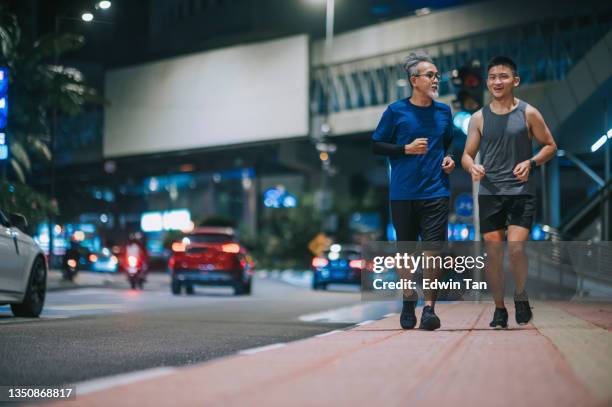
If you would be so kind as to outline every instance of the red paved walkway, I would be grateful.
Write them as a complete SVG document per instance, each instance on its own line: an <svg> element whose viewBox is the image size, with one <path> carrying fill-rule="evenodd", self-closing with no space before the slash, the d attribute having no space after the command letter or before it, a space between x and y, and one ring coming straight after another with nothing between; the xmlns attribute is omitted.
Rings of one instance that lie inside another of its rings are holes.
<svg viewBox="0 0 612 407"><path fill-rule="evenodd" d="M512 323L509 330L495 331L487 327L493 308L491 304L457 303L437 305L437 312L442 320L442 329L432 332L399 330L398 315L351 330L295 342L287 346L250 355L238 355L183 369L171 375L81 396L65 406L177 405L183 406L223 405L248 406L316 406L320 405L399 406L599 406L610 405L612 400L612 334L609 330L612 313L605 311L592 318L593 305L539 303L534 305L535 323L521 328ZM612 309L609 305L599 305L600 309ZM512 322L515 310L509 309Z"/></svg>

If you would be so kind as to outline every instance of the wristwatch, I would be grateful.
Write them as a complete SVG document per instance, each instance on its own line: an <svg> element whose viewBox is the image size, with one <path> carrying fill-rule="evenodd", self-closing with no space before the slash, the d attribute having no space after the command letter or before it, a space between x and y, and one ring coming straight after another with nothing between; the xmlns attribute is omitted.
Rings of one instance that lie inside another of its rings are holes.
<svg viewBox="0 0 612 407"><path fill-rule="evenodd" d="M530 159L529 161L530 165L530 169L535 169L537 165L536 161L534 159Z"/></svg>

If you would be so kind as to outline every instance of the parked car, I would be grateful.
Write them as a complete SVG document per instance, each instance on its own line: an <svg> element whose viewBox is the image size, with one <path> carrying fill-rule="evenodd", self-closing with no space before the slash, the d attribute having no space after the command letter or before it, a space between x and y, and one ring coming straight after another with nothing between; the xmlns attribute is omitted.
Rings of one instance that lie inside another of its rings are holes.
<svg viewBox="0 0 612 407"><path fill-rule="evenodd" d="M20 317L38 317L43 309L46 294L47 264L43 252L30 236L23 232L27 227L27 220L23 216L16 214L11 214L7 217L0 208L0 305L10 304L13 314Z"/></svg>
<svg viewBox="0 0 612 407"><path fill-rule="evenodd" d="M311 264L313 272L312 286L313 290L326 289L328 284L361 284L361 274L365 266L360 246L347 244L333 244L328 251L324 252L322 256L314 257Z"/></svg>
<svg viewBox="0 0 612 407"><path fill-rule="evenodd" d="M238 241L232 228L218 227L202 227L196 229L181 240L172 244L173 254L169 260L168 268L171 275L171 290L173 294L179 295L184 287L187 294L194 294L194 285L232 286L236 295L243 295L251 293L252 280L254 263L246 248Z"/></svg>

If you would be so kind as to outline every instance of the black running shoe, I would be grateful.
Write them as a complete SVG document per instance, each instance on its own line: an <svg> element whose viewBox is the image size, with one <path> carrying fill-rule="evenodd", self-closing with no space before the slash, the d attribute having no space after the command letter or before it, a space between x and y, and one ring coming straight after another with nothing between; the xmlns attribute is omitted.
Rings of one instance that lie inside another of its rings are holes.
<svg viewBox="0 0 612 407"><path fill-rule="evenodd" d="M506 309L507 308L496 308L494 314L493 319L490 323L490 327L497 329L503 329L507 328L508 324L508 313Z"/></svg>
<svg viewBox="0 0 612 407"><path fill-rule="evenodd" d="M522 291L524 292L520 294L515 294L514 300L515 304L515 316L516 322L520 325L524 325L530 322L533 316L530 305L528 299L526 291Z"/></svg>
<svg viewBox="0 0 612 407"><path fill-rule="evenodd" d="M434 330L440 328L441 325L440 320L434 311L434 308L430 306L424 306L422 314L419 329L430 330Z"/></svg>
<svg viewBox="0 0 612 407"><path fill-rule="evenodd" d="M400 317L400 324L403 329L412 329L416 326L417 320L415 312L416 301L403 301L403 306L402 311Z"/></svg>

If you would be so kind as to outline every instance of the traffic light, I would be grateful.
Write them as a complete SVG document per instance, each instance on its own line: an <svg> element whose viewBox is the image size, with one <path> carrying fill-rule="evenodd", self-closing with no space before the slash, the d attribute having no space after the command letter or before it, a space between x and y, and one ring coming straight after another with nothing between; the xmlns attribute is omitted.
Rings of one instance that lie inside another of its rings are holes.
<svg viewBox="0 0 612 407"><path fill-rule="evenodd" d="M473 113L483 107L484 87L481 64L476 60L468 64L453 72L453 83L457 92L457 98L455 101L459 106L459 110L471 113Z"/></svg>
<svg viewBox="0 0 612 407"><path fill-rule="evenodd" d="M8 159L8 142L5 130L6 129L8 114L8 84L9 80L8 73L8 69L0 67L0 160L4 160Z"/></svg>

